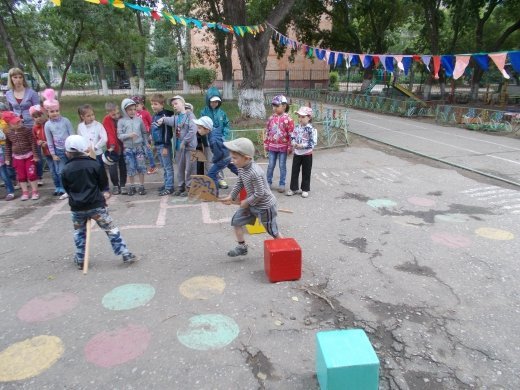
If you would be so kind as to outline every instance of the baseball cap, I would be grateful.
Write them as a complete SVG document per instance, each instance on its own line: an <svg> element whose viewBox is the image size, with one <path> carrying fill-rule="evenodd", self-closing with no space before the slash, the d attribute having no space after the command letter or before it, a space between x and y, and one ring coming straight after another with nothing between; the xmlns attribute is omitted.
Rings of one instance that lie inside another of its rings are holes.
<svg viewBox="0 0 520 390"><path fill-rule="evenodd" d="M312 117L313 113L313 110L309 107L302 106L296 113L297 115L304 116L308 116Z"/></svg>
<svg viewBox="0 0 520 390"><path fill-rule="evenodd" d="M132 105L136 105L135 101L131 99L127 98L125 98L122 102L122 109L125 110L130 106Z"/></svg>
<svg viewBox="0 0 520 390"><path fill-rule="evenodd" d="M65 144L65 148L67 152L82 152L84 153L88 151L89 145L88 143L82 136L78 135L71 135L66 139Z"/></svg>
<svg viewBox="0 0 520 390"><path fill-rule="evenodd" d="M213 101L217 101L221 102L222 101L220 97L216 96L214 96L209 99L211 103Z"/></svg>
<svg viewBox="0 0 520 390"><path fill-rule="evenodd" d="M178 95L177 95L173 96L173 97L168 100L170 101L168 101L170 105L172 105L172 101L177 99L181 100L184 105L186 104L185 100L182 96Z"/></svg>
<svg viewBox="0 0 520 390"><path fill-rule="evenodd" d="M207 116L202 116L201 118L194 120L194 123L207 129L212 130L213 128L213 122L211 118Z"/></svg>
<svg viewBox="0 0 520 390"><path fill-rule="evenodd" d="M274 97L272 101L272 105L275 105L288 104L288 102L287 98L283 95L278 95Z"/></svg>
<svg viewBox="0 0 520 390"><path fill-rule="evenodd" d="M142 96L138 95L135 95L130 98L130 99L134 101L137 104L144 104L144 98Z"/></svg>
<svg viewBox="0 0 520 390"><path fill-rule="evenodd" d="M238 138L231 141L224 142L224 144L228 150L239 153L246 156L253 158L255 153L255 148L253 143L250 139L246 138Z"/></svg>

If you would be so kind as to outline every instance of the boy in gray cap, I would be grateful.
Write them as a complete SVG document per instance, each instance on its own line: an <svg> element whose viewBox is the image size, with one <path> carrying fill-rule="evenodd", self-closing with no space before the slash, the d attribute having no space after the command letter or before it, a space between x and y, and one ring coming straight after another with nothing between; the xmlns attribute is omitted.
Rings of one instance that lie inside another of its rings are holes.
<svg viewBox="0 0 520 390"><path fill-rule="evenodd" d="M277 202L269 187L265 173L260 166L253 161L255 150L252 141L246 138L239 138L232 141L224 142L225 147L230 151L232 163L238 168L238 179L229 196L220 199L223 203L228 204L237 199L242 188L245 188L248 197L240 202L240 207L235 213L232 218L231 224L234 228L238 245L233 249L228 252L228 256L233 257L246 255L248 251L244 236L244 226L248 224L253 224L257 218L273 238L283 238L278 229L276 220L277 212Z"/></svg>
<svg viewBox="0 0 520 390"><path fill-rule="evenodd" d="M76 248L74 261L78 268L82 270L85 252L86 236L86 227L90 219L95 220L98 226L105 232L116 255L122 255L124 263L132 263L136 260L136 256L130 252L117 227L108 213L108 209L106 205L106 200L110 195L109 191L103 194L104 189L108 188L108 179L104 167L88 156L89 146L87 141L80 135L71 135L65 141L65 149L68 160L61 174L61 179L69 200L74 228L74 240Z"/></svg>

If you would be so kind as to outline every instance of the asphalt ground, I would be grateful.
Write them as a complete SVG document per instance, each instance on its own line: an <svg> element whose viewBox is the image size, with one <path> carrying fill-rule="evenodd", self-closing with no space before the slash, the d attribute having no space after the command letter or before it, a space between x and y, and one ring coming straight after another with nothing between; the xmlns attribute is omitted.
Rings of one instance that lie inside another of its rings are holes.
<svg viewBox="0 0 520 390"><path fill-rule="evenodd" d="M107 238L96 227L92 232L90 271L85 277L73 264L72 224L66 202L52 198L50 185L44 185L40 201L0 201L0 389L318 389L315 373L316 332L333 329L360 328L365 330L381 362L380 389L519 389L520 298L518 274L520 192L519 188L353 136L350 147L315 152L310 196L306 199L276 193L281 208L293 210L293 214L279 213L280 231L299 242L303 255L302 280L269 284L262 265L265 234L248 235L249 253L246 257L230 258L225 253L235 245L230 220L235 207L155 195L161 175L147 175L147 196L114 196L108 206L130 249L140 257L139 263L128 266L111 253ZM391 125L400 130L404 124Z"/></svg>

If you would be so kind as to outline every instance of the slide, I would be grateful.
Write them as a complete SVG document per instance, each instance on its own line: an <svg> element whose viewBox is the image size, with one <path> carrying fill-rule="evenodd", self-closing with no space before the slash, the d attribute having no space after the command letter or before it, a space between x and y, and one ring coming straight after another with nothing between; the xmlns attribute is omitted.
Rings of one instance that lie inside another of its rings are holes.
<svg viewBox="0 0 520 390"><path fill-rule="evenodd" d="M416 101L421 103L423 106L427 106L426 105L423 100L419 98L415 95L412 92L401 85L396 83L393 83L392 86L393 87L403 94Z"/></svg>

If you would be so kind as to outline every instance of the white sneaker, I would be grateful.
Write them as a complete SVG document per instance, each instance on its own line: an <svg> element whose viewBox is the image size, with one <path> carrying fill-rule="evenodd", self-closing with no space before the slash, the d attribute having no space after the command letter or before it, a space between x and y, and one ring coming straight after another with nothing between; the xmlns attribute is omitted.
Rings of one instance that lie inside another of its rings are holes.
<svg viewBox="0 0 520 390"><path fill-rule="evenodd" d="M292 190L288 190L286 193L287 196L291 196L295 194L294 193Z"/></svg>
<svg viewBox="0 0 520 390"><path fill-rule="evenodd" d="M307 198L309 195L309 193L304 191L303 191L301 195L303 198Z"/></svg>
<svg viewBox="0 0 520 390"><path fill-rule="evenodd" d="M69 197L67 193L62 194L59 198L61 200L69 199L67 198Z"/></svg>

